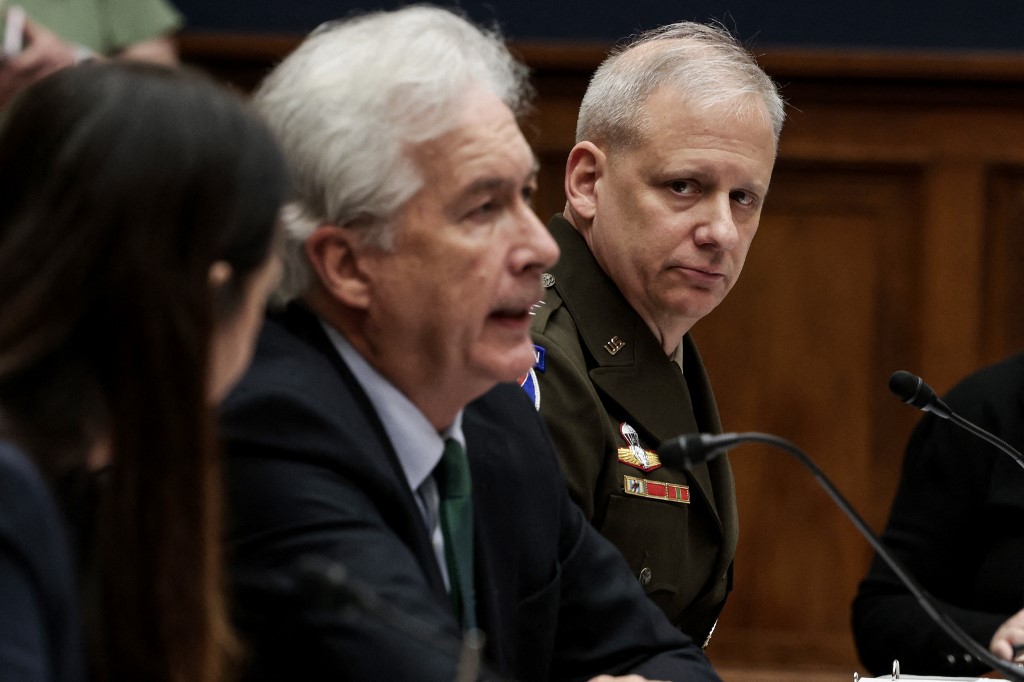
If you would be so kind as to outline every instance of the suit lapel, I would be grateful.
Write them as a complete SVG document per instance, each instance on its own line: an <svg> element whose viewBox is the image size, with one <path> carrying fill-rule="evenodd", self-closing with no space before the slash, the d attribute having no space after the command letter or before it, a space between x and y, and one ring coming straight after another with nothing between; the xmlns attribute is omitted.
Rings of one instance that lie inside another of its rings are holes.
<svg viewBox="0 0 1024 682"><path fill-rule="evenodd" d="M367 444L366 451L371 457L375 451L383 453L385 466L387 470L386 480L392 484L393 493L387 501L382 503L395 518L401 518L402 532L437 595L447 604L448 596L433 548L416 501L416 494L409 486L391 442L381 421L367 395L327 336L319 319L310 310L294 302L281 314L279 321L294 335L323 355L329 360L351 393L376 437L378 449Z"/></svg>
<svg viewBox="0 0 1024 682"><path fill-rule="evenodd" d="M514 617L510 600L515 594L508 594L509 587L517 582L514 577L506 575L508 569L496 557L495 543L503 542L503 537L494 537L488 530L507 528L507 522L501 519L502 510L495 508L495 502L500 492L494 485L498 482L507 482L508 472L504 470L512 461L508 449L508 434L497 429L478 414L475 404L471 403L464 412L462 427L465 438L473 483L474 541L474 567L478 625L487 635L487 653L501 666L507 665L506 648L500 644L505 640L507 627Z"/></svg>

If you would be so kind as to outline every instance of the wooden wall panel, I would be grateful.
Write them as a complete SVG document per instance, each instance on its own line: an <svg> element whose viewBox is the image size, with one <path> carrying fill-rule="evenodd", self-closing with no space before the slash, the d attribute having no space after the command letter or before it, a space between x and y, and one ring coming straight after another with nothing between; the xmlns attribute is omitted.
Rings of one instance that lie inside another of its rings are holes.
<svg viewBox="0 0 1024 682"><path fill-rule="evenodd" d="M765 431L792 440L809 454L874 527L884 522L899 466L902 438L893 440L889 434L905 431L916 417L888 396L887 376L907 363L918 351L903 324L904 311L914 309L918 290L915 265L922 221L917 210L924 185L918 170L886 166L855 168L826 164L812 165L780 163L762 223L740 280L725 302L694 329L716 392L726 431ZM741 662L755 651L760 663L783 664L806 657L853 665L855 660L848 630L848 602L870 559L870 547L805 469L781 451L750 445L732 454L741 514L741 536L736 568L736 589L727 606L711 654L713 658Z"/></svg>
<svg viewBox="0 0 1024 682"><path fill-rule="evenodd" d="M717 394L727 430L772 432L801 445L877 531L884 525L898 475L903 445L920 414L888 394L889 373L904 368L924 376L940 393L978 367L1024 348L1024 103L1024 55L935 55L817 52L805 50L764 54L761 63L781 83L790 107L771 190L745 272L724 304L694 328ZM789 671L809 667L835 672L838 680L858 669L848 628L850 599L872 556L868 546L805 471L782 453L751 445L732 454L742 514L735 590L708 653L738 679L769 679L765 666ZM536 209L543 220L563 208L562 179L565 156L572 145L578 102L604 50L596 47L515 46L533 68L538 95L536 111L524 127L542 166ZM186 60L248 89L298 38L184 35L181 45Z"/></svg>
<svg viewBox="0 0 1024 682"><path fill-rule="evenodd" d="M987 205L988 211L985 222L988 232L983 263L984 299L982 309L982 356L986 362L993 362L1012 353L1024 351L1024 245L1024 167L998 167L993 169L988 185L989 193Z"/></svg>

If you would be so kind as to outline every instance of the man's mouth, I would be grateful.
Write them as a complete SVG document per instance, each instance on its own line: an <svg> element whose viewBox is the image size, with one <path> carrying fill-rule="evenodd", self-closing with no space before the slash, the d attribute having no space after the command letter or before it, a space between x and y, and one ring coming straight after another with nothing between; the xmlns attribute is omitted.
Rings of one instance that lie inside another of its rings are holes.
<svg viewBox="0 0 1024 682"><path fill-rule="evenodd" d="M517 306L513 307L507 307L499 308L491 312L490 317L503 320L516 321L528 320L531 315L530 310L530 306L524 307Z"/></svg>

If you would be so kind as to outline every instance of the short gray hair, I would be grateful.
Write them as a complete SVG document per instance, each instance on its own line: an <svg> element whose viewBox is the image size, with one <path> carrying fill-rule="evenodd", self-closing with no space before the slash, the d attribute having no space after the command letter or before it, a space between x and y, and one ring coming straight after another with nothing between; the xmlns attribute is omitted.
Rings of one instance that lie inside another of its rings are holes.
<svg viewBox="0 0 1024 682"><path fill-rule="evenodd" d="M480 29L451 11L429 6L413 6L390 12L376 12L326 24L316 30L266 78L254 95L254 104L280 140L293 174L296 195L284 212L283 275L274 300L280 304L306 294L314 278L303 248L306 240L319 225L364 225L364 241L385 249L392 247L391 219L396 211L421 188L423 181L409 154L412 147L450 132L460 107L473 89L484 89L497 95L518 116L526 111L530 96L526 67L512 58L497 31Z"/></svg>
<svg viewBox="0 0 1024 682"><path fill-rule="evenodd" d="M647 122L644 105L655 90L665 86L675 88L689 105L705 110L722 108L736 115L758 110L756 104L759 96L773 129L777 146L785 116L784 103L775 84L760 67L752 55L725 28L692 22L679 22L643 33L613 52L598 68L591 80L580 108L576 134L576 142L587 140L617 148L634 148L644 142Z"/></svg>

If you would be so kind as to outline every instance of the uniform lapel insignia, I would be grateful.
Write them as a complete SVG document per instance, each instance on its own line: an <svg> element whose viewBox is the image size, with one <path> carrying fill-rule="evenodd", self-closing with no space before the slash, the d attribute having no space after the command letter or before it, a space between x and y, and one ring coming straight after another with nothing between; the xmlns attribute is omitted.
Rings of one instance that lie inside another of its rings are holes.
<svg viewBox="0 0 1024 682"><path fill-rule="evenodd" d="M627 344L616 335L607 341L604 345L605 350L611 355L617 354Z"/></svg>
<svg viewBox="0 0 1024 682"><path fill-rule="evenodd" d="M645 497L683 504L688 504L690 500L689 490L688 486L643 479L626 475L623 482L623 488L625 493L636 496Z"/></svg>
<svg viewBox="0 0 1024 682"><path fill-rule="evenodd" d="M661 467L660 459L655 452L642 448L638 434L632 426L623 421L620 425L620 432L627 443L627 447L620 447L617 451L619 461L623 463L646 472L649 472Z"/></svg>

